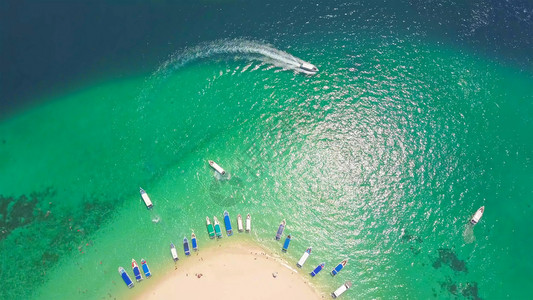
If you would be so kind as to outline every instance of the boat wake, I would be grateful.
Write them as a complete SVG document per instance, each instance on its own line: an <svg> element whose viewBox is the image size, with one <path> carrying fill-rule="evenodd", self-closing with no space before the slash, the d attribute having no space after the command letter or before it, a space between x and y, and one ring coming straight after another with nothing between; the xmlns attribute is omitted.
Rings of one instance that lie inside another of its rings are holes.
<svg viewBox="0 0 533 300"><path fill-rule="evenodd" d="M474 242L475 238L473 230L474 227L475 226L470 223L466 224L463 232L463 238L465 242L465 243L469 244L473 242Z"/></svg>
<svg viewBox="0 0 533 300"><path fill-rule="evenodd" d="M230 40L219 40L212 42L203 44L182 50L175 53L155 71L153 75L157 77L161 76L166 77L176 70L193 61L214 57L255 60L288 70L294 70L294 71L308 74L309 73L299 67L306 62L286 52L277 49L267 44L249 40L241 39L232 39Z"/></svg>

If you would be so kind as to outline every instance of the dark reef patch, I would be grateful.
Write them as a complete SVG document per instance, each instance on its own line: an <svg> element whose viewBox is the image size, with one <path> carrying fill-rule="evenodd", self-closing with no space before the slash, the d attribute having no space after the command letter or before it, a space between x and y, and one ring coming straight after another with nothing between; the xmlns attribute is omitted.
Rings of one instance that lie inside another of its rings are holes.
<svg viewBox="0 0 533 300"><path fill-rule="evenodd" d="M439 283L443 292L448 294L448 299L449 297L456 298L460 298L461 294L465 299L480 300L478 292L478 286L477 282L458 283L454 281L448 276L445 281ZM435 296L435 290L434 293Z"/></svg>
<svg viewBox="0 0 533 300"><path fill-rule="evenodd" d="M440 268L443 264L447 265L455 271L458 272L463 272L467 273L468 272L465 261L459 259L455 253L452 249L438 249L439 255L439 257L434 261L433 266L435 269Z"/></svg>

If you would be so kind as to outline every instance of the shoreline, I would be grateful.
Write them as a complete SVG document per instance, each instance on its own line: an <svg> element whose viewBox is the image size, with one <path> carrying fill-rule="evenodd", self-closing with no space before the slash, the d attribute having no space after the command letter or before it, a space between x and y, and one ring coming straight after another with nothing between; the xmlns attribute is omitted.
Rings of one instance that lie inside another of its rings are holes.
<svg viewBox="0 0 533 300"><path fill-rule="evenodd" d="M201 299L212 297L222 299L325 299L326 294L313 285L302 271L292 267L285 261L255 242L248 240L230 238L231 242L226 237L221 241L216 241L217 245L211 245L201 249L197 252L191 252L191 257L185 257L181 251L179 261L167 270L156 273L150 278L136 284L133 290L125 290L121 298L148 299L160 299L175 298L176 296L190 298L195 297ZM169 252L169 265L172 265L171 260Z"/></svg>

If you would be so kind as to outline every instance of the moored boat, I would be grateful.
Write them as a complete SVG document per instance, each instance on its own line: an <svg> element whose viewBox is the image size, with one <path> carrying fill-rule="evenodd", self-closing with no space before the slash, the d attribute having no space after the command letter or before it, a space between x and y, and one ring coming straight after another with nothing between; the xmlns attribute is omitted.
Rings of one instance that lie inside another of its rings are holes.
<svg viewBox="0 0 533 300"><path fill-rule="evenodd" d="M196 251L198 250L197 240L196 236L193 231L193 233L191 235L191 242L193 250Z"/></svg>
<svg viewBox="0 0 533 300"><path fill-rule="evenodd" d="M175 262L180 259L178 257L177 251L174 244L172 243L171 242L170 247L172 257Z"/></svg>
<svg viewBox="0 0 533 300"><path fill-rule="evenodd" d="M291 235L289 234L286 239L282 248L282 250L283 252L287 252L287 250L289 246L291 239Z"/></svg>
<svg viewBox="0 0 533 300"><path fill-rule="evenodd" d="M137 282L141 282L139 281L143 280L140 270L137 263L136 263L135 259L132 259L132 264L133 272L135 276Z"/></svg>
<svg viewBox="0 0 533 300"><path fill-rule="evenodd" d="M332 298L336 298L338 297L352 286L352 283L349 281L347 281L336 290L332 293Z"/></svg>
<svg viewBox="0 0 533 300"><path fill-rule="evenodd" d="M277 231L275 239L277 240L281 240L280 239L282 235L286 224L286 222L284 219L280 224L278 228L278 231Z"/></svg>
<svg viewBox="0 0 533 300"><path fill-rule="evenodd" d="M481 218L484 212L484 206L481 206L472 217L470 220L470 223L473 225L477 224Z"/></svg>
<svg viewBox="0 0 533 300"><path fill-rule="evenodd" d="M153 207L153 203L151 201L149 197L145 191L141 186L140 189L140 194L144 202L148 209L152 208Z"/></svg>
<svg viewBox="0 0 533 300"><path fill-rule="evenodd" d="M238 226L238 230L239 232L243 232L244 230L243 226L243 222L241 214L238 214L237 219Z"/></svg>
<svg viewBox="0 0 533 300"><path fill-rule="evenodd" d="M142 259L141 260L141 265L146 278L150 278L151 277L151 273L147 264L146 260Z"/></svg>
<svg viewBox="0 0 533 300"><path fill-rule="evenodd" d="M218 220L216 217L216 216L213 217L214 221L214 225L215 233L217 238L222 238L221 228Z"/></svg>
<svg viewBox="0 0 533 300"><path fill-rule="evenodd" d="M225 175L226 171L215 162L211 160L209 160L209 165L219 173L222 175Z"/></svg>
<svg viewBox="0 0 533 300"><path fill-rule="evenodd" d="M348 259L346 259L341 262L331 271L331 275L334 276L337 274L346 266Z"/></svg>
<svg viewBox="0 0 533 300"><path fill-rule="evenodd" d="M183 242L184 252L186 256L189 256L190 254L189 243L187 238L185 237L184 236Z"/></svg>
<svg viewBox="0 0 533 300"><path fill-rule="evenodd" d="M224 222L226 229L227 235L229 236L233 235L232 227L228 211L224 211Z"/></svg>
<svg viewBox="0 0 533 300"><path fill-rule="evenodd" d="M215 238L215 231L213 226L210 221L209 217L206 217L207 230L209 235L210 240L211 239Z"/></svg>
<svg viewBox="0 0 533 300"><path fill-rule="evenodd" d="M251 216L248 212L246 220L246 226L245 228L247 229L245 229L248 234L251 230Z"/></svg>
<svg viewBox="0 0 533 300"><path fill-rule="evenodd" d="M123 267L118 267L118 271L128 288L132 288L134 285L133 281L131 279L124 269Z"/></svg>
<svg viewBox="0 0 533 300"><path fill-rule="evenodd" d="M325 266L325 262L321 263L309 274L313 277L317 275Z"/></svg>
<svg viewBox="0 0 533 300"><path fill-rule="evenodd" d="M300 259L297 263L297 267L301 268L311 253L312 249L312 247L308 247Z"/></svg>

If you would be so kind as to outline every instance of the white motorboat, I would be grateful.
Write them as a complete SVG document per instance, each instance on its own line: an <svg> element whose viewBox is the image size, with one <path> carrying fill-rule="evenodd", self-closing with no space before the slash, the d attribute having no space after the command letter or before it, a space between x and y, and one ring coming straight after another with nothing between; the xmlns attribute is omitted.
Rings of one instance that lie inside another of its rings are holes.
<svg viewBox="0 0 533 300"><path fill-rule="evenodd" d="M310 75L314 74L318 72L318 68L312 64L306 62L302 62L299 67L299 71L300 70L305 73Z"/></svg>
<svg viewBox="0 0 533 300"><path fill-rule="evenodd" d="M474 214L470 220L470 223L473 225L477 224L481 218L484 212L484 206L483 206L477 210L475 214Z"/></svg>
<svg viewBox="0 0 533 300"><path fill-rule="evenodd" d="M215 162L211 160L207 161L209 162L210 166L214 169L219 173L222 175L225 175L226 171Z"/></svg>

